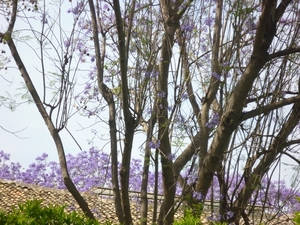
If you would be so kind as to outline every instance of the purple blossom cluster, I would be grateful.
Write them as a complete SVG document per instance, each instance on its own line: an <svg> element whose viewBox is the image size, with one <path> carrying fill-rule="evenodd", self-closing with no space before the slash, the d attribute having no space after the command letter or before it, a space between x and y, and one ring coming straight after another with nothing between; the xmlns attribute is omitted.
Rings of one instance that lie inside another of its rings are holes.
<svg viewBox="0 0 300 225"><path fill-rule="evenodd" d="M208 127L209 129L214 127L219 124L219 114L215 112L214 112L210 120L206 125L207 129Z"/></svg>
<svg viewBox="0 0 300 225"><path fill-rule="evenodd" d="M148 71L146 72L145 73L145 78L154 78L158 77L159 72L157 71Z"/></svg>
<svg viewBox="0 0 300 225"><path fill-rule="evenodd" d="M95 187L111 188L111 168L110 155L92 147L87 151L83 151L75 156L70 154L66 155L69 174L77 188L81 191L87 191ZM45 153L37 157L35 162L30 164L27 168L23 169L20 163L10 162L10 155L1 150L0 153L0 179L12 180L21 182L49 187L55 187L60 189L64 189L66 188L63 182L59 163L53 161L47 162L48 155ZM139 159L132 159L131 164L130 189L132 191L140 191L142 176L142 161ZM150 192L154 190L154 173L150 172L149 175L149 182L148 189ZM162 186L160 186L160 193L162 193ZM161 179L161 174L158 175Z"/></svg>
<svg viewBox="0 0 300 225"><path fill-rule="evenodd" d="M87 151L83 151L75 156L70 154L66 155L69 172L74 183L80 191L87 191L93 188L111 188L111 166L110 155L100 151L93 147ZM36 158L35 162L31 164L25 169L18 163L10 162L10 155L1 150L0 153L0 179L12 180L21 182L49 187L55 187L61 189L65 189L61 173L59 164L53 161L47 162L48 155L44 153ZM295 196L300 196L299 192L287 187L285 181L272 181L264 179L260 188L253 195L249 203L257 205L264 205L268 207L268 213L276 212L287 213L292 213L300 210L300 205L295 198ZM230 186L225 197L221 195L217 177L213 181L213 195L207 196L207 200L213 198L215 202L226 199L231 203L236 198L240 189L237 185L244 186L243 182L240 182L241 176L232 176L229 180ZM138 159L131 159L130 183L129 188L132 191L140 191L142 179L142 168L143 170L142 160ZM148 193L154 192L155 177L155 173L150 171L148 179ZM197 176L190 173L186 170L181 173L185 175L188 184L191 185L196 181ZM161 172L158 173L159 180L158 184L159 194L163 193L162 176ZM193 197L198 200L203 200L203 195L199 192L194 192ZM220 219L220 215L213 214L209 219L211 221L216 221ZM180 196L182 190L178 184L176 194ZM159 142L150 144L155 149ZM225 217L231 217L232 213L228 211ZM173 154L168 157L173 161ZM212 193L209 189L208 193Z"/></svg>
<svg viewBox="0 0 300 225"><path fill-rule="evenodd" d="M149 147L153 149L158 149L160 146L160 140L155 140L157 141L150 141L149 143Z"/></svg>
<svg viewBox="0 0 300 225"><path fill-rule="evenodd" d="M218 80L222 79L221 78L221 75L215 72L212 72L212 76L216 78Z"/></svg>
<svg viewBox="0 0 300 225"><path fill-rule="evenodd" d="M162 91L162 92L157 93L157 96L161 98L164 98L166 94L164 94L166 93Z"/></svg>
<svg viewBox="0 0 300 225"><path fill-rule="evenodd" d="M83 1L79 1L75 7L68 9L69 10L66 12L70 13L74 13L72 14L77 15L81 13L81 12L84 8L84 3Z"/></svg>

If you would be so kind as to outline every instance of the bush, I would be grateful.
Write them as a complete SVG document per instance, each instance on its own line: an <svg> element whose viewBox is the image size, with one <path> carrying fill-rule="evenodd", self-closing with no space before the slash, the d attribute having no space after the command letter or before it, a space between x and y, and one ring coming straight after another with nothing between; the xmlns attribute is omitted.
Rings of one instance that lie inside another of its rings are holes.
<svg viewBox="0 0 300 225"><path fill-rule="evenodd" d="M184 215L184 217L183 218L179 220L174 222L174 225L200 225L202 224L200 218L200 217L194 215L192 211L193 210L187 209L186 208Z"/></svg>
<svg viewBox="0 0 300 225"><path fill-rule="evenodd" d="M13 212L9 213L0 210L0 224L3 225L84 225L100 225L98 221L92 220L88 218L82 213L77 212L73 211L72 213L66 213L64 210L65 206L55 206L51 205L46 207L41 207L42 200L32 200L22 204L18 204L19 208L13 208Z"/></svg>
<svg viewBox="0 0 300 225"><path fill-rule="evenodd" d="M300 225L300 212L299 211L294 213L294 217L293 222L295 222L296 225ZM298 202L300 202L300 197L295 197Z"/></svg>

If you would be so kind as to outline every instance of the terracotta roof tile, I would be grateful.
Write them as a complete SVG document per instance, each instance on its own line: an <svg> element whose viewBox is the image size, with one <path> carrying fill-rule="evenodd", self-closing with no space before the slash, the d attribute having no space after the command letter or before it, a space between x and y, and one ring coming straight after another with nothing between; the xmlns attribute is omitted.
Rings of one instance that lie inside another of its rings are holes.
<svg viewBox="0 0 300 225"><path fill-rule="evenodd" d="M27 200L39 199L43 200L42 205L66 205L66 211L77 210L81 211L78 205L71 195L67 190L62 190L54 188L50 188L34 185L5 180L0 180L0 208L6 211L11 212L13 206L17 207L19 203L23 203ZM115 211L114 204L111 198L107 197L113 192L108 193L96 194L94 192L86 193L88 192L82 193L83 198L86 200L91 209L98 217L100 222L103 222L109 220L115 223L119 223L118 222ZM132 214L133 220L137 222L140 221L140 217L139 206L133 202L131 206L132 208ZM149 206L148 217L149 219L152 218L152 213L151 206ZM183 214L177 214L175 218L180 218Z"/></svg>
<svg viewBox="0 0 300 225"><path fill-rule="evenodd" d="M0 180L0 208L6 211L10 212L13 206L18 207L18 203L23 203L27 200L39 199L43 200L42 205L66 205L66 211L76 210L81 211L78 205L71 195L67 190L62 190L54 188L50 188L34 185L5 180ZM107 197L112 195L112 190L108 189L96 189L89 192L82 193L83 198L86 200L91 209L99 219L100 223L109 220L115 223L118 223L112 198ZM278 218L266 224L275 224L288 225L295 224L290 220L291 216L283 216L285 217ZM139 223L140 217L139 206L132 201L132 217L135 223ZM151 220L153 211L150 204L149 206L148 215L149 223ZM175 216L175 219L179 219L184 215L180 210ZM132 193L132 195L138 195L138 192Z"/></svg>

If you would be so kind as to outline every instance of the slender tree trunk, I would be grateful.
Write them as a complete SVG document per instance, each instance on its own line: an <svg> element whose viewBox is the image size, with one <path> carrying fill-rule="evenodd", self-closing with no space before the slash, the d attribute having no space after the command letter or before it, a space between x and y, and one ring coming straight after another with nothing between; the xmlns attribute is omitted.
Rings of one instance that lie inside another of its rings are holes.
<svg viewBox="0 0 300 225"><path fill-rule="evenodd" d="M11 36L7 42L10 49L12 55L20 71L26 85L41 115L44 120L55 143L59 158L60 165L63 179L65 185L69 191L75 199L85 214L91 219L95 219L86 202L78 191L76 187L72 181L69 175L63 145L57 129L55 127L40 98L36 90L26 69L21 59L14 43Z"/></svg>
<svg viewBox="0 0 300 225"><path fill-rule="evenodd" d="M155 165L155 175L154 192L154 199L153 214L152 223L155 224L157 220L158 198L158 182L159 164L158 157L159 159L159 152L157 148L155 152L155 157L154 161Z"/></svg>
<svg viewBox="0 0 300 225"><path fill-rule="evenodd" d="M93 0L89 0L89 3L92 21L93 38L94 42L96 59L97 73L97 77L98 87L101 94L107 103L109 108L109 125L110 135L111 157L112 183L114 196L114 202L116 213L120 223L124 223L125 220L121 203L121 197L119 185L118 168L118 160L117 141L117 137L116 116L115 115L116 111L114 97L112 91L103 83L104 64L106 44L105 32L104 34L101 29L100 32L102 35L102 55L100 49L100 43L98 35L99 31L98 28L102 29L101 28L101 23L98 24L97 21L96 13L94 5Z"/></svg>
<svg viewBox="0 0 300 225"><path fill-rule="evenodd" d="M169 87L168 82L170 61L172 57L172 51L174 44L174 38L176 30L179 29L180 24L179 22L181 17L185 10L186 9L179 10L179 6L183 3L180 1L169 1L161 0L160 3L162 13L164 21L164 26L165 30L162 41L161 54L161 58L159 66L158 87L158 98L157 102L158 110L158 137L160 141L160 145L159 149L161 158L162 171L164 191L164 200L160 212L158 224L166 224L164 225L172 224L174 219L174 204L176 185L177 180L173 168L173 164L171 159L172 155L169 134L169 128L170 122L168 116L168 89Z"/></svg>
<svg viewBox="0 0 300 225"><path fill-rule="evenodd" d="M147 141L145 149L144 162L142 177L141 194L141 219L142 219L141 223L142 225L146 225L148 220L147 218L148 208L148 195L147 197L148 191L147 187L148 185L148 181L149 169L151 153L151 149L148 143L152 140L153 128L156 122L156 107L154 107L151 118L150 119L148 123L149 125L146 132L147 132Z"/></svg>
<svg viewBox="0 0 300 225"><path fill-rule="evenodd" d="M129 185L130 165L131 157L132 145L134 130L134 129L130 130L126 129L127 134L125 134L125 138L124 143L125 145L123 150L122 163L120 173L121 192L122 194L122 204L125 221L125 225L131 225L132 223L132 219L130 206L129 195Z"/></svg>
<svg viewBox="0 0 300 225"><path fill-rule="evenodd" d="M205 157L207 153L208 148L208 144L210 129L206 126L209 121L209 113L211 109L211 105L215 98L219 88L220 82L220 78L218 78L221 74L219 55L220 47L220 40L222 24L221 25L222 18L223 4L223 0L218 0L217 2L215 22L214 28L213 39L212 55L211 70L212 73L209 86L206 94L203 100L201 112L200 122L200 132L202 141L200 145L199 158L199 168L200 170L202 165ZM219 113L218 111L214 113ZM213 181L209 181L209 183L211 182Z"/></svg>
<svg viewBox="0 0 300 225"><path fill-rule="evenodd" d="M147 197L148 189L147 190L148 182L149 166L150 161L151 151L150 147L146 144L144 159L144 163L142 175L141 195L141 225L145 225L147 224L148 202L148 195Z"/></svg>
<svg viewBox="0 0 300 225"><path fill-rule="evenodd" d="M176 181L174 180L173 165L172 161L169 157L171 156L171 147L169 137L169 126L170 122L168 119L168 82L169 66L172 55L172 49L175 31L177 26L173 24L171 25L167 24L162 46L162 59L159 68L159 72L158 91L161 96L158 100L158 125L159 123L158 137L160 141L160 150L163 180L164 190L164 201L163 208L161 211L163 214L163 221L159 221L159 224L173 224L174 208L174 202L176 185Z"/></svg>
<svg viewBox="0 0 300 225"><path fill-rule="evenodd" d="M128 190L129 192L129 184L130 166L132 147L133 139L135 128L137 124L130 111L130 104L128 82L127 78L128 64L128 59L129 43L131 33L132 21L134 13L135 1L132 2L132 9L131 7L127 36L125 34L125 28L121 14L121 9L120 5L119 0L113 0L113 3L116 20L116 25L118 33L118 40L119 58L121 78L122 104L123 102L123 112L125 123L125 132L123 153L120 174L120 181L121 185L123 214L124 214L125 222L126 225L132 225L132 218Z"/></svg>
<svg viewBox="0 0 300 225"><path fill-rule="evenodd" d="M112 166L111 164L112 176L112 181L114 197L114 202L117 216L121 225L125 220L122 208L121 201L121 197L119 185L118 166L118 158L117 141L117 137L116 135L117 131L115 117L115 104L111 98L112 102L109 105L109 113L110 117L109 122L110 131L111 151L111 160Z"/></svg>
<svg viewBox="0 0 300 225"><path fill-rule="evenodd" d="M57 130L48 127L56 146L60 164L62 175L64 182L64 183L67 188L79 205L85 214L90 218L95 219L86 202L78 191L76 187L70 177L68 171L65 154L63 146L63 144Z"/></svg>

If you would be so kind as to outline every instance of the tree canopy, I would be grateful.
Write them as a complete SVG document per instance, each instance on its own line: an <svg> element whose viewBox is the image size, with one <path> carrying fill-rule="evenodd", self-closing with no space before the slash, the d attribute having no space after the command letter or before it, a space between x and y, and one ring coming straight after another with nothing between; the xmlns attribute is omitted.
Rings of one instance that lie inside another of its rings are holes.
<svg viewBox="0 0 300 225"><path fill-rule="evenodd" d="M299 2L290 0L277 1L273 0L257 1L226 0L206 1L160 0L156 1L132 0L127 1L113 0L97 1L93 0L61 1L20 1L1 1L1 17L7 20L7 25L0 30L1 43L9 48L7 55L12 57L23 78L30 96L28 100L34 102L51 134L57 149L63 181L88 217L95 218L80 194L69 173L60 131L68 128L74 114L96 119L94 129L106 138L110 151L111 184L114 191L114 201L118 219L121 223L132 224L129 194L133 144L139 141L143 162L141 192L141 224L146 224L148 204L147 198L149 174L154 171L154 197L158 194L158 183L162 184L164 200L156 218L157 206L155 202L153 221L159 224L172 224L177 206L183 203L194 209L208 198L213 199L213 188L219 191L219 213L222 221L238 223L242 217L245 223L249 223L249 206L254 207L258 200L263 203L268 201L271 179L283 156L289 157L299 165L298 154L300 109L299 60ZM36 73L29 72L30 65L24 64L17 43L29 41L34 44L31 48L39 63ZM177 186L182 189L180 202L175 197ZM25 21L26 27L16 30L16 25L20 21ZM261 190L265 190L265 201L257 197ZM5 69L5 57L0 64ZM161 170L162 177L157 176Z"/></svg>

